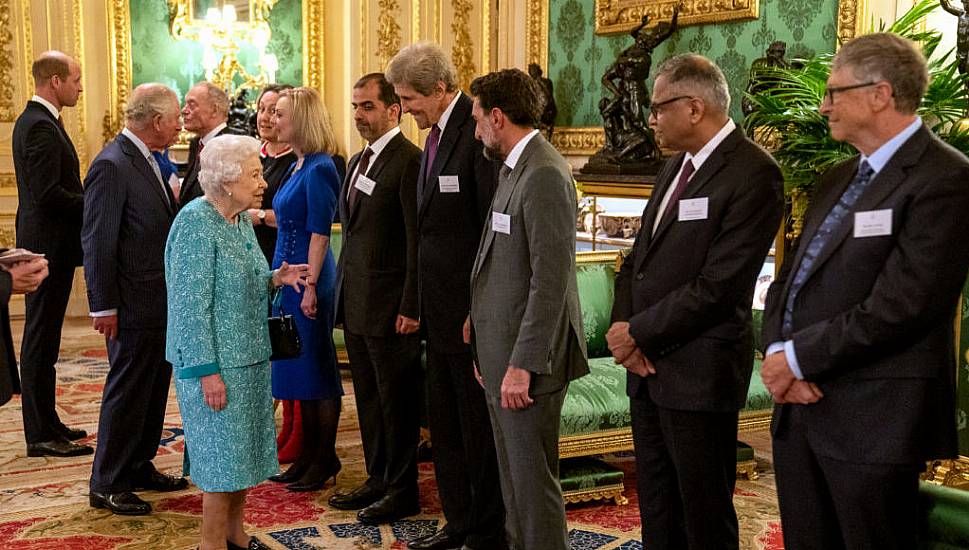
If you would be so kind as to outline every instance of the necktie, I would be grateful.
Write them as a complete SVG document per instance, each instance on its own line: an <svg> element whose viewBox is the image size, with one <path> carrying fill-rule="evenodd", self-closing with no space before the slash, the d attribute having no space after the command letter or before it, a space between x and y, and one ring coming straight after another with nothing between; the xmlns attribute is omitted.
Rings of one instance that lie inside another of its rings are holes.
<svg viewBox="0 0 969 550"><path fill-rule="evenodd" d="M782 326L782 335L786 340L790 335L793 328L793 311L797 295L805 283L808 274L819 254L824 248L833 232L851 211L854 205L870 183L874 172L867 161L863 161L860 165L855 177L846 189L835 206L829 212L818 229L809 242L798 267L790 288L785 305Z"/></svg>
<svg viewBox="0 0 969 550"><path fill-rule="evenodd" d="M356 184L360 176L365 174L369 167L369 163L373 153L372 149L368 146L361 155L356 171L350 184L350 188L348 194L348 209L351 215L355 206L358 193L358 190Z"/></svg>
<svg viewBox="0 0 969 550"><path fill-rule="evenodd" d="M426 180L431 171L437 153L441 131L437 124L433 124L426 140L424 149L426 153L427 159L425 166L425 171L419 179L418 186L418 208L420 207L420 203L424 194L425 185L427 184Z"/></svg>
<svg viewBox="0 0 969 550"><path fill-rule="evenodd" d="M171 203L169 199L167 184L163 179L161 173L160 168L156 160L152 154L149 154L146 158L154 173L158 181L162 187L163 195L165 198L170 207Z"/></svg>
<svg viewBox="0 0 969 550"><path fill-rule="evenodd" d="M681 171L680 176L674 189L668 200L666 207L660 220L666 217L674 208L677 202L684 192L695 169L691 160L686 160Z"/></svg>
<svg viewBox="0 0 969 550"><path fill-rule="evenodd" d="M509 179L512 169L507 164L502 164L499 173L499 178L498 182L499 186L507 183Z"/></svg>

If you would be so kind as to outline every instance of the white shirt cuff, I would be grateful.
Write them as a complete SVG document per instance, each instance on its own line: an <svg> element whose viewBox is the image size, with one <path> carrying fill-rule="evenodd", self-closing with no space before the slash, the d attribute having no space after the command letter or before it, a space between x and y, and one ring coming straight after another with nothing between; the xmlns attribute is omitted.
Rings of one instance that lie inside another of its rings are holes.
<svg viewBox="0 0 969 550"><path fill-rule="evenodd" d="M89 315L91 317L105 317L110 316L117 315L118 309L108 309L110 310L105 310L94 312L90 312Z"/></svg>

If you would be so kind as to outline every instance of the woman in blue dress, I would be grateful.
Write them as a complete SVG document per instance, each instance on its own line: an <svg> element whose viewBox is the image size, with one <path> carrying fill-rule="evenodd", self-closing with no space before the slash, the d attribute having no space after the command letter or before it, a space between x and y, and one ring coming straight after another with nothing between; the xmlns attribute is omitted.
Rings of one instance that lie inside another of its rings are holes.
<svg viewBox="0 0 969 550"><path fill-rule="evenodd" d="M251 137L227 135L212 139L201 154L199 179L205 195L185 205L174 221L166 244L165 265L168 302L166 357L173 366L176 391L185 432L186 472L203 492L202 549L268 548L244 532L243 513L247 489L259 483L278 468L270 380L270 347L266 317L270 285L291 285L294 294L304 280L310 266L285 264L272 272L261 252L246 209L259 202L266 187L258 154L259 142Z"/></svg>
<svg viewBox="0 0 969 550"><path fill-rule="evenodd" d="M303 447L297 460L283 473L269 477L274 481L288 483L287 489L295 491L317 491L340 470L341 464L336 454L335 444L343 392L332 338L336 267L329 245L330 230L341 184L331 157L337 149L327 112L318 93L308 87L282 91L276 104L274 120L279 140L289 143L298 157L288 179L283 183L273 202L278 231L273 265L307 263L310 267L308 291L301 294L287 288L283 288L280 304L285 312L294 316L302 342L302 354L295 359L274 361L272 365L273 396L278 399L300 401L303 436Z"/></svg>

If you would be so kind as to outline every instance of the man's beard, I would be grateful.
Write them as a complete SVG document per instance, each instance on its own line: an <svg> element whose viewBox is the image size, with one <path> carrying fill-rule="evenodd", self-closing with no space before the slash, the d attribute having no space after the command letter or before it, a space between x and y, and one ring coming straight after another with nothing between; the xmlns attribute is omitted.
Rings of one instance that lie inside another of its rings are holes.
<svg viewBox="0 0 969 550"><path fill-rule="evenodd" d="M491 161L504 161L506 157L499 149L485 145L483 150L483 154L485 158Z"/></svg>

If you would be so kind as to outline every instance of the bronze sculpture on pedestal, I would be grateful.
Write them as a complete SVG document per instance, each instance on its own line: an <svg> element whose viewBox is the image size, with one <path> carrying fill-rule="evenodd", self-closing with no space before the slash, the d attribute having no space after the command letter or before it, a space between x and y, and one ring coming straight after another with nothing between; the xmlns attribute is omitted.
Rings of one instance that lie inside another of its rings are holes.
<svg viewBox="0 0 969 550"><path fill-rule="evenodd" d="M790 68L791 64L786 61L784 57L786 52L786 43L782 41L776 41L771 43L766 52L766 56L755 60L752 64L746 93L741 103L742 111L745 116L753 113L756 109L756 104L748 97L770 89L775 86L770 74L774 68Z"/></svg>

